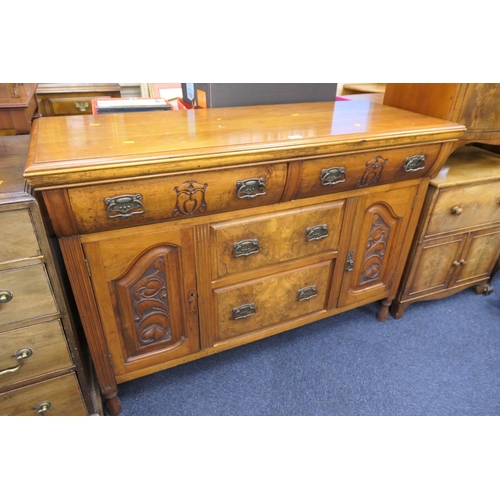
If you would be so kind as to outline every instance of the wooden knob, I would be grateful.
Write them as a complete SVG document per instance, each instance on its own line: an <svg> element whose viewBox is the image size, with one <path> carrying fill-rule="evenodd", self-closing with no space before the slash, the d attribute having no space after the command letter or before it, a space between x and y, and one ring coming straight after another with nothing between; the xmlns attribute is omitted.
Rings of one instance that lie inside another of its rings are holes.
<svg viewBox="0 0 500 500"><path fill-rule="evenodd" d="M455 206L452 210L451 214L452 213L454 215L460 215L463 211L463 209L458 206Z"/></svg>

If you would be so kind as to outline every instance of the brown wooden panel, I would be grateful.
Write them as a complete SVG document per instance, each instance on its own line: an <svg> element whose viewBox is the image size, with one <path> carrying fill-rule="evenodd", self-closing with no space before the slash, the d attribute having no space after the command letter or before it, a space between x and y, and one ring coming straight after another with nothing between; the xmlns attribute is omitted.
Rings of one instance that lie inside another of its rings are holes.
<svg viewBox="0 0 500 500"><path fill-rule="evenodd" d="M465 241L465 234L460 234L455 236L429 240L422 243L415 258L415 264L409 279L403 299L403 300L415 296L432 293L445 289L449 284L451 277L457 268L452 264L460 262L460 257Z"/></svg>
<svg viewBox="0 0 500 500"><path fill-rule="evenodd" d="M36 416L40 415L49 416L84 416L88 415L77 380L76 375L69 374L43 382L27 386L23 388L0 394L0 415L23 416ZM38 412L45 407L46 411L40 413ZM51 404L49 408L46 403Z"/></svg>
<svg viewBox="0 0 500 500"><path fill-rule="evenodd" d="M201 171L183 175L128 181L124 182L69 189L69 198L80 233L86 233L101 230L134 226L167 220L175 220L218 212L250 208L279 202L283 193L286 177L286 164L279 164L229 169L222 171ZM255 192L245 193L244 187L238 183L245 181L257 186ZM120 197L130 197L127 206L121 211Z"/></svg>
<svg viewBox="0 0 500 500"><path fill-rule="evenodd" d="M327 305L329 285L332 271L333 261L327 261L315 265L285 273L281 273L262 279L214 290L218 314L218 340L221 341L254 332L303 316L324 310ZM299 300L301 289L306 295L308 287L315 287L315 296L309 299ZM245 308L252 315L238 319L240 315L245 316ZM240 308L240 313L234 310Z"/></svg>
<svg viewBox="0 0 500 500"><path fill-rule="evenodd" d="M304 161L301 167L301 177L295 197L300 198L321 195L400 181L417 179L429 174L439 154L441 146L436 144L423 146L404 148L399 148L344 155L321 159Z"/></svg>
<svg viewBox="0 0 500 500"><path fill-rule="evenodd" d="M0 334L0 372L21 365L17 371L3 374L0 378L0 390L17 383L24 382L44 374L72 367L73 364L60 321L52 321L6 332ZM29 348L33 353L27 358L17 361L15 355L19 350Z"/></svg>
<svg viewBox="0 0 500 500"><path fill-rule="evenodd" d="M427 230L427 235L438 234L444 231L460 230L482 224L500 222L500 181L490 182L490 183L459 186L452 188L443 188L438 196L430 218Z"/></svg>
<svg viewBox="0 0 500 500"><path fill-rule="evenodd" d="M401 264L400 256L405 254L402 249L409 246L409 242L405 240L406 232L412 210L412 203L417 194L417 186L412 186L405 188L389 190L385 192L367 195L360 199L355 224L353 228L350 248L347 260L338 305L340 307L369 299L376 300L387 296L396 279L398 268Z"/></svg>
<svg viewBox="0 0 500 500"><path fill-rule="evenodd" d="M460 262L460 272L453 284L460 285L467 281L474 281L487 278L490 276L494 266L497 261L500 254L500 226L493 229L477 231L471 233L465 250Z"/></svg>
<svg viewBox="0 0 500 500"><path fill-rule="evenodd" d="M337 251L345 201L340 201L278 212L268 215L249 217L211 225L214 258L217 263L213 272L214 278L244 271L249 268L253 269L324 252Z"/></svg>
<svg viewBox="0 0 500 500"><path fill-rule="evenodd" d="M113 360L114 374L132 373L151 365L180 357L199 350L200 343L199 339L195 271L193 229L169 230L127 229L122 235L108 236L104 233L101 239L92 243L84 243L84 249L89 263L93 286L103 327L103 332Z"/></svg>
<svg viewBox="0 0 500 500"><path fill-rule="evenodd" d="M9 302L0 304L0 331L12 328L15 323L29 320L35 318L58 314L58 310L46 272L45 266L41 264L10 270L0 272L0 289L9 291L12 295L12 299Z"/></svg>
<svg viewBox="0 0 500 500"><path fill-rule="evenodd" d="M30 214L28 209L22 209L20 210L12 210L0 212L0 233L3 242L0 246L0 262L12 261L25 258L40 256L41 252L38 241L35 234Z"/></svg>

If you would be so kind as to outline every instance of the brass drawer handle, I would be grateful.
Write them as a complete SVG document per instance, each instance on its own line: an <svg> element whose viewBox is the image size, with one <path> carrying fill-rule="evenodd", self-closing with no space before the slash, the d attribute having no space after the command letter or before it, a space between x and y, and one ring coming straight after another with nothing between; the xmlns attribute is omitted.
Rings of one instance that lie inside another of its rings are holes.
<svg viewBox="0 0 500 500"><path fill-rule="evenodd" d="M415 172L419 170L425 169L426 166L425 161L425 155L414 155L405 159L403 166L404 170L408 173Z"/></svg>
<svg viewBox="0 0 500 500"><path fill-rule="evenodd" d="M257 238L255 239L251 239L233 243L233 256L236 258L242 257L246 257L250 255L258 253L260 250L259 242Z"/></svg>
<svg viewBox="0 0 500 500"><path fill-rule="evenodd" d="M75 105L78 110L82 112L86 111L88 109L89 105L89 103L87 102L75 102Z"/></svg>
<svg viewBox="0 0 500 500"><path fill-rule="evenodd" d="M315 241L328 237L329 233L327 224L323 224L321 225L317 225L306 229L306 241Z"/></svg>
<svg viewBox="0 0 500 500"><path fill-rule="evenodd" d="M318 295L317 288L314 284L313 286L306 287L297 291L297 299L299 302L302 301L309 300Z"/></svg>
<svg viewBox="0 0 500 500"><path fill-rule="evenodd" d="M323 186L331 186L336 184L346 182L345 166L340 167L333 167L328 169L324 169L321 171L321 175L320 179Z"/></svg>
<svg viewBox="0 0 500 500"><path fill-rule="evenodd" d="M257 311L256 310L255 305L256 304L253 303L249 304L245 304L235 308L233 308L232 313L232 319L234 320L238 320L246 318L255 315Z"/></svg>
<svg viewBox="0 0 500 500"><path fill-rule="evenodd" d="M35 408L34 408L40 416L43 416L52 406L51 402L47 401L39 403Z"/></svg>
<svg viewBox="0 0 500 500"><path fill-rule="evenodd" d="M137 194L133 195L124 195L113 197L104 198L104 202L107 207L107 216L109 219L116 218L126 218L135 215L145 213L145 208L142 202L142 194Z"/></svg>
<svg viewBox="0 0 500 500"><path fill-rule="evenodd" d="M254 178L236 182L237 196L239 199L252 198L265 195L267 192L267 188L265 184L265 178Z"/></svg>
<svg viewBox="0 0 500 500"><path fill-rule="evenodd" d="M13 293L7 290L0 290L0 304L8 303L9 302L13 299Z"/></svg>
<svg viewBox="0 0 500 500"><path fill-rule="evenodd" d="M18 363L15 367L7 369L0 371L0 376L3 375L15 372L20 369L22 365L21 361L28 358L33 355L33 350L29 348L21 348L12 356L16 359Z"/></svg>
<svg viewBox="0 0 500 500"><path fill-rule="evenodd" d="M454 215L460 215L463 211L462 207L456 206L452 209L451 214Z"/></svg>

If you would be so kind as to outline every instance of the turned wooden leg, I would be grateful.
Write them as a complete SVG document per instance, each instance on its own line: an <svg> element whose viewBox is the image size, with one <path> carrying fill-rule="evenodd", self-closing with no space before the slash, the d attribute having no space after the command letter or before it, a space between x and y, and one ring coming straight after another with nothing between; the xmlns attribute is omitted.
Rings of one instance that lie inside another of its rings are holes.
<svg viewBox="0 0 500 500"><path fill-rule="evenodd" d="M385 299L381 301L381 303L379 309L377 313L377 320L381 322L385 322L388 316L389 310L392 301L393 300Z"/></svg>
<svg viewBox="0 0 500 500"><path fill-rule="evenodd" d="M117 416L121 413L122 409L121 402L117 394L117 391L113 394L105 395L106 401L106 406L111 416Z"/></svg>
<svg viewBox="0 0 500 500"><path fill-rule="evenodd" d="M390 311L391 315L394 319L400 319L410 304L410 302L403 303L397 302L393 302L390 307Z"/></svg>

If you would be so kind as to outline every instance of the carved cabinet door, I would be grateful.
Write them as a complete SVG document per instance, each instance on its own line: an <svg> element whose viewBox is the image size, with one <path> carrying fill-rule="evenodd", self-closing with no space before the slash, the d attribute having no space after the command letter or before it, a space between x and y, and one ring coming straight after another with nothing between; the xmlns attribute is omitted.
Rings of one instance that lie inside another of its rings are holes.
<svg viewBox="0 0 500 500"><path fill-rule="evenodd" d="M352 231L339 299L338 306L342 307L357 303L367 303L386 298L390 295L398 269L398 263L402 263L401 253L412 210L411 200L415 199L417 192L417 185L373 193L360 197Z"/></svg>
<svg viewBox="0 0 500 500"><path fill-rule="evenodd" d="M127 229L85 236L82 240L106 340L111 354L113 369L118 383L155 371L163 364L199 350L199 340L193 233L192 228L169 230L161 223L155 226Z"/></svg>

